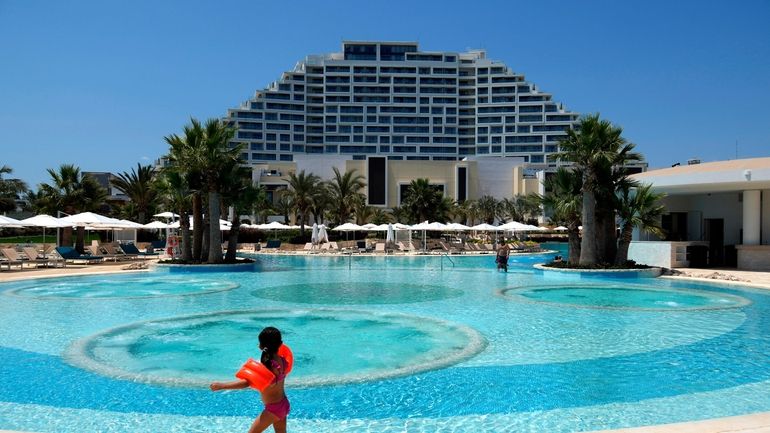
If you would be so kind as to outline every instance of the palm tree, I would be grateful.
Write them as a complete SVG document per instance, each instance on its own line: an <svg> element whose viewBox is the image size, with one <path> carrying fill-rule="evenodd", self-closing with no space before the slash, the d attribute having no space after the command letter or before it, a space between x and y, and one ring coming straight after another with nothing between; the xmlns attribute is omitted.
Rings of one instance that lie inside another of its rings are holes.
<svg viewBox="0 0 770 433"><path fill-rule="evenodd" d="M263 186L259 186L258 190L253 202L253 209L255 213L257 220L261 223L266 223L268 214L274 210L272 204L268 198L267 189Z"/></svg>
<svg viewBox="0 0 770 433"><path fill-rule="evenodd" d="M408 209L411 217L411 222L419 222L428 220L435 215L436 210L441 204L443 196L438 187L429 183L429 179L425 178L419 178L411 181L407 189L402 206Z"/></svg>
<svg viewBox="0 0 770 433"><path fill-rule="evenodd" d="M598 113L582 117L576 127L567 131L567 137L559 143L562 151L554 156L558 159L573 162L576 168L580 169L583 175L582 194L582 215L583 235L581 243L580 265L590 265L601 261L606 263L606 257L598 257L597 242L603 241L603 237L599 239L596 227L597 201L597 191L601 186L600 180L609 169L634 161L639 161L642 157L637 153L633 152L634 145L626 141L622 136L622 128L614 126L608 121L600 119ZM599 206L610 206L602 200Z"/></svg>
<svg viewBox="0 0 770 433"><path fill-rule="evenodd" d="M220 191L223 187L223 181L232 170L241 163L240 158L243 144L231 146L231 141L237 130L220 119L212 118L205 122L202 145L196 155L203 173L208 197L208 218L209 224L208 263L223 263L221 232L219 226L221 204Z"/></svg>
<svg viewBox="0 0 770 433"><path fill-rule="evenodd" d="M320 178L312 173L308 174L303 170L298 174L290 173L288 181L289 185L289 193L292 199L293 204L298 214L300 226L300 235L304 237L305 225L307 216L312 204L312 198L316 191Z"/></svg>
<svg viewBox="0 0 770 433"><path fill-rule="evenodd" d="M175 210L180 216L180 229L182 236L181 248L182 254L182 259L186 262L191 262L193 257L192 248L192 237L190 233L190 226L189 213L192 207L192 203L190 191L186 181L186 177L174 166L164 168L157 180L157 190L160 197L169 208Z"/></svg>
<svg viewBox="0 0 770 433"><path fill-rule="evenodd" d="M250 173L250 169L236 164L229 172L223 174L222 179L223 180L222 197L223 205L228 206L232 206L234 211L228 238L227 252L224 261L228 263L234 263L236 260L237 240L241 223L240 214L249 213L252 208L254 203L259 195L264 192L264 188L254 186L251 180Z"/></svg>
<svg viewBox="0 0 770 433"><path fill-rule="evenodd" d="M581 242L579 228L581 221L582 199L582 173L575 169L567 169L562 167L557 170L554 176L546 178L545 185L548 192L541 200L543 205L553 210L552 218L557 224L561 224L567 227L569 243L569 257L568 262L572 265L577 265L580 260Z"/></svg>
<svg viewBox="0 0 770 433"><path fill-rule="evenodd" d="M356 202L362 194L361 190L365 187L364 177L356 173L355 169L347 171L343 174L334 166L334 178L328 182L331 200L334 205L331 216L332 222L337 225L342 224L348 221L353 211Z"/></svg>
<svg viewBox="0 0 770 433"><path fill-rule="evenodd" d="M288 190L284 190L280 195L275 205L275 210L284 216L284 223L288 225L290 221L289 216L290 212L294 209L294 205L292 196Z"/></svg>
<svg viewBox="0 0 770 433"><path fill-rule="evenodd" d="M393 222L391 213L387 212L385 209L379 208L373 208L373 212L370 220L374 224L380 225L381 224L385 224Z"/></svg>
<svg viewBox="0 0 770 433"><path fill-rule="evenodd" d="M106 202L107 192L93 177L81 173L79 168L71 164L62 164L58 171L48 168L47 172L51 177L51 183L40 184L38 190L45 197L44 204L50 208L40 209L51 214L55 214L59 211L69 214L91 211L97 211ZM78 251L83 252L85 232L85 227L77 227L77 234L75 247ZM62 243L66 245L71 243L71 228L63 228Z"/></svg>
<svg viewBox="0 0 770 433"><path fill-rule="evenodd" d="M365 200L361 200L356 202L354 210L354 215L356 224L361 225L367 224L373 219L375 212L375 208L366 204Z"/></svg>
<svg viewBox="0 0 770 433"><path fill-rule="evenodd" d="M0 213L16 210L17 205L16 201L29 190L26 183L18 179L3 179L3 175L12 173L13 172L12 168L6 165L2 165L0 168Z"/></svg>
<svg viewBox="0 0 770 433"><path fill-rule="evenodd" d="M493 224L498 213L499 209L499 204L497 200L493 197L488 195L484 195L477 200L476 205L479 217L483 221L488 224Z"/></svg>
<svg viewBox="0 0 770 433"><path fill-rule="evenodd" d="M313 215L313 222L323 224L325 220L325 216L334 202L327 183L319 182L315 192L312 197L311 211Z"/></svg>
<svg viewBox="0 0 770 433"><path fill-rule="evenodd" d="M146 216L150 213L154 213L154 208L157 197L157 193L154 183L155 173L154 169L151 165L143 166L138 163L136 169L132 169L131 172L125 172L118 174L116 178L112 180L113 186L129 197L131 201L135 206L137 222L144 225L146 222Z"/></svg>
<svg viewBox="0 0 770 433"><path fill-rule="evenodd" d="M647 184L638 187L633 191L627 186L621 189L616 196L618 213L621 224L621 232L615 264L622 265L628 261L628 250L632 237L633 228L637 227L654 235L661 237L665 234L660 224L660 218L666 208L658 202L666 195L662 193L655 193L651 191L652 185Z"/></svg>
<svg viewBox="0 0 770 433"><path fill-rule="evenodd" d="M203 170L195 152L201 147L204 136L203 127L197 119L191 118L190 124L183 127L183 136L174 134L164 137L165 141L171 146L168 156L170 162L184 178L184 182L192 196L191 201L193 223L192 246L191 259L198 262L201 258L203 233L202 208L202 195L204 187L204 181Z"/></svg>
<svg viewBox="0 0 770 433"><path fill-rule="evenodd" d="M396 206L391 209L391 215L394 221L404 223L409 221L408 209L400 206Z"/></svg>

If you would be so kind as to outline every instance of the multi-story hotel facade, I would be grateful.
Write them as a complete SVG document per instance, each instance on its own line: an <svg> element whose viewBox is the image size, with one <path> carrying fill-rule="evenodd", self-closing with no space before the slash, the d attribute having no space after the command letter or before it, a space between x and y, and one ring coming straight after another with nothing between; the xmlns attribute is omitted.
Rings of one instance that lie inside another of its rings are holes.
<svg viewBox="0 0 770 433"><path fill-rule="evenodd" d="M484 50L457 52L420 51L416 42L364 42L344 41L341 52L307 57L273 83L237 108L228 110L227 121L238 129L234 142L244 145L243 159L254 168L254 180L272 191L285 188L288 172L304 170L329 179L335 166L341 171L355 169L366 178L368 203L377 206L390 207L399 205L406 185L417 177L427 178L444 190L444 194L461 201L488 194L500 198L540 191L542 187L537 180L543 171L556 169L556 163L547 157L559 150L558 142L577 121L579 115L568 110L504 63L488 59Z"/></svg>

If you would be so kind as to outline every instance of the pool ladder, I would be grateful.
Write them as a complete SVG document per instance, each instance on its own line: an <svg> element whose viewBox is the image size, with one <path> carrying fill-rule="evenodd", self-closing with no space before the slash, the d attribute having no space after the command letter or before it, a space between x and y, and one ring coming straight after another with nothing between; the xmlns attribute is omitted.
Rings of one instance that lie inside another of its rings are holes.
<svg viewBox="0 0 770 433"><path fill-rule="evenodd" d="M448 253L443 253L442 255L441 253L441 258L440 262L441 266L441 270L443 271L443 267L444 259L445 257L450 262L453 268L455 267L455 263L454 262L451 258Z"/></svg>

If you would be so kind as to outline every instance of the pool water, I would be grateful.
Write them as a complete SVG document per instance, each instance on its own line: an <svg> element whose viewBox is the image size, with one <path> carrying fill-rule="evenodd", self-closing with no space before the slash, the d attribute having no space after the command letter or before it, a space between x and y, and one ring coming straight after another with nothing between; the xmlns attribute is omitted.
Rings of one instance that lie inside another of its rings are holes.
<svg viewBox="0 0 770 433"><path fill-rule="evenodd" d="M653 279L582 278L545 274L531 267L552 258L553 254L512 257L509 273L496 272L492 255L388 257L257 256L256 272L170 274L162 270L139 274L61 278L0 284L0 429L46 432L244 432L261 409L258 393L248 390L212 394L204 384L230 377L248 357L258 357L256 334L265 326L278 326L295 355L295 367L286 384L292 407L289 429L294 432L493 432L512 431L573 432L686 421L770 410L770 291L724 285Z"/></svg>
<svg viewBox="0 0 770 433"><path fill-rule="evenodd" d="M504 294L520 296L529 300L586 307L625 309L672 310L718 308L731 308L749 303L745 298L733 295L712 293L705 291L662 289L643 286L627 283L624 287L612 286L573 286L541 287L527 288L518 290L510 289L503 291Z"/></svg>

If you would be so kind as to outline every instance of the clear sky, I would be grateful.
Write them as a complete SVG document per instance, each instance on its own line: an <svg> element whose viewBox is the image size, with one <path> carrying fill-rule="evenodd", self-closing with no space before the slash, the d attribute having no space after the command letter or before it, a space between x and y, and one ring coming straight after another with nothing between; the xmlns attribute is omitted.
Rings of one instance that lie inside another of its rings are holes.
<svg viewBox="0 0 770 433"><path fill-rule="evenodd" d="M32 187L49 179L45 169L72 162L86 171L128 171L138 163L148 164L167 151L163 136L179 132L191 115L200 119L223 116L308 55L339 51L342 39L418 41L423 50L454 51L483 47L490 58L504 62L571 110L582 113L596 112L624 128L625 137L635 143L652 167L663 167L695 157L705 161L770 156L770 1L496 1L258 1L46 1L0 0L0 165L7 164Z"/></svg>

